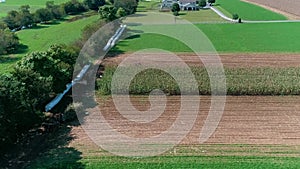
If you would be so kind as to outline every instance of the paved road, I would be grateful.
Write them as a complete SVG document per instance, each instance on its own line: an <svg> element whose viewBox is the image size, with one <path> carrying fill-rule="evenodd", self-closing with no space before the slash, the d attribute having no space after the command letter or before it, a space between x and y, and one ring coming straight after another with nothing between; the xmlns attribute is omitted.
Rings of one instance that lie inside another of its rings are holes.
<svg viewBox="0 0 300 169"><path fill-rule="evenodd" d="M242 20L243 23L280 23L295 22L300 22L300 20L278 20L262 21L254 21L246 20ZM238 20L234 20L230 18L225 15L219 10L214 7L210 6L205 7L208 8L210 8L212 10L221 17L226 20L232 22L236 22L237 24Z"/></svg>

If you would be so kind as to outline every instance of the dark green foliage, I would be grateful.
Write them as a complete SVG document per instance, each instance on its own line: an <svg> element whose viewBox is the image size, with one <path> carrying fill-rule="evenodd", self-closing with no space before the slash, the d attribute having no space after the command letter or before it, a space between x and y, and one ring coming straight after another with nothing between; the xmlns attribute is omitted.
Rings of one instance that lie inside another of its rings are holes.
<svg viewBox="0 0 300 169"><path fill-rule="evenodd" d="M14 10L10 11L9 11L7 15L3 20L7 26L11 29L18 28L20 27L20 23L19 21L20 15L18 11Z"/></svg>
<svg viewBox="0 0 300 169"><path fill-rule="evenodd" d="M54 45L44 52L34 52L27 55L16 65L13 72L9 75L4 75L0 76L0 149L2 149L5 145L14 143L27 131L35 126L40 125L42 118L42 112L44 111L44 107L50 100L50 94L58 93L64 90L66 84L70 82L72 78L73 68L78 54L72 49L62 45Z"/></svg>
<svg viewBox="0 0 300 169"><path fill-rule="evenodd" d="M24 69L16 69L13 75L2 75L0 78L0 134L0 149L3 149L5 145L8 145L13 143L22 136L22 134L37 124L39 124L41 120L41 113L43 106L49 97L49 93L51 89L51 79L41 77L40 74L34 72L30 70Z"/></svg>
<svg viewBox="0 0 300 169"><path fill-rule="evenodd" d="M172 6L172 9L171 9L173 13L174 16L178 16L180 14L178 12L180 11L180 7L178 3L174 3Z"/></svg>
<svg viewBox="0 0 300 169"><path fill-rule="evenodd" d="M121 8L123 8L126 12L127 16L128 15L132 14L136 12L137 4L138 6L138 1L136 0L114 0L114 6L116 9Z"/></svg>
<svg viewBox="0 0 300 169"><path fill-rule="evenodd" d="M1 24L3 25L0 25L0 55L5 54L12 53L17 50L17 48L19 45L19 39L16 34L12 32L7 28L5 24Z"/></svg>
<svg viewBox="0 0 300 169"><path fill-rule="evenodd" d="M23 27L31 27L34 22L34 18L33 14L30 13L30 6L28 5L24 5L20 7L19 11L14 11L16 10L10 11L9 11L7 15L3 20L10 29L20 29Z"/></svg>
<svg viewBox="0 0 300 169"><path fill-rule="evenodd" d="M232 19L236 20L240 17L239 16L238 14L232 14Z"/></svg>
<svg viewBox="0 0 300 169"><path fill-rule="evenodd" d="M87 9L83 3L76 0L72 0L68 2L63 5L65 12L68 14L74 15L77 14L87 11Z"/></svg>
<svg viewBox="0 0 300 169"><path fill-rule="evenodd" d="M206 0L200 0L199 3L200 8L201 7L205 7L207 3Z"/></svg>
<svg viewBox="0 0 300 169"><path fill-rule="evenodd" d="M126 16L127 15L126 12L123 8L119 8L116 13L116 17L120 18Z"/></svg>
<svg viewBox="0 0 300 169"><path fill-rule="evenodd" d="M54 17L49 9L43 8L39 8L41 9L36 10L35 14L35 18L36 22L47 22L53 19Z"/></svg>
<svg viewBox="0 0 300 169"><path fill-rule="evenodd" d="M27 27L32 24L34 23L34 18L33 14L30 13L30 6L28 5L24 5L20 7L20 25L26 27Z"/></svg>
<svg viewBox="0 0 300 169"><path fill-rule="evenodd" d="M100 18L105 19L107 21L111 21L117 18L116 16L117 10L114 6L109 5L105 5L101 7L100 6L98 13L99 11Z"/></svg>
<svg viewBox="0 0 300 169"><path fill-rule="evenodd" d="M105 4L105 0L84 0L84 4L87 6L88 6L89 9L98 11L100 6L106 5Z"/></svg>
<svg viewBox="0 0 300 169"><path fill-rule="evenodd" d="M211 4L216 2L216 0L207 0L209 1L207 2Z"/></svg>
<svg viewBox="0 0 300 169"><path fill-rule="evenodd" d="M51 13L53 17L53 18L57 19L61 19L65 14L65 11L62 5L56 5L55 6L54 1L49 1L47 2L46 3L46 9L48 9Z"/></svg>
<svg viewBox="0 0 300 169"><path fill-rule="evenodd" d="M73 68L78 54L71 49L69 49L65 46L61 45L52 45L47 51L43 52L33 52L25 56L21 61L17 63L16 68L19 69L28 69L38 73L43 77L51 77L53 84L52 88L55 93L58 93L64 90L67 83L71 81L73 72Z"/></svg>

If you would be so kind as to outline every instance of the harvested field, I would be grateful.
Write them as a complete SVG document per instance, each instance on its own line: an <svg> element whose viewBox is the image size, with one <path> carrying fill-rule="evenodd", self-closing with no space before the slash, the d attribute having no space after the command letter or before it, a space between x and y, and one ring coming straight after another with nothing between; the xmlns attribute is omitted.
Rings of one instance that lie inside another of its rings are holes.
<svg viewBox="0 0 300 169"><path fill-rule="evenodd" d="M227 99L224 113L217 129L210 139L203 145L199 144L198 139L203 123L207 116L210 105L210 97L204 96L200 98L200 105L199 113L193 128L181 143L181 146L193 146L192 150L184 151L185 147L179 147L177 152L194 153L205 155L219 154L228 155L272 155L273 152L277 156L283 155L288 156L298 156L297 150L299 150L300 136L300 109L299 96L291 97L290 96L284 97L251 97L247 96L237 97L228 96ZM180 107L180 97L176 96L167 97L167 106L163 114L157 119L152 122L145 124L136 123L128 120L121 116L114 106L112 99L98 99L100 111L112 127L118 131L129 136L141 138L154 136L168 129L177 116L177 113ZM95 156L108 155L95 145L86 134L81 127L73 127L72 132L76 139L71 142L69 146L75 146L84 154L93 152ZM149 109L148 97L144 96L135 96L131 98L132 103L137 109L141 111ZM216 146L221 144L223 146Z"/></svg>
<svg viewBox="0 0 300 169"><path fill-rule="evenodd" d="M262 7L267 8L276 12L286 15L291 19L299 19L300 17L300 11L299 9L300 5L300 1L298 0L261 0L246 0L246 2L251 2L257 4L262 5ZM282 11L283 13L279 12ZM268 8L269 7L271 8Z"/></svg>
<svg viewBox="0 0 300 169"><path fill-rule="evenodd" d="M285 67L299 67L300 65L300 54L272 54L268 53L264 54L219 54L221 61L225 67L236 67L240 68L247 67L272 67L276 68ZM177 55L189 65L203 65L199 57L194 54L186 54L182 53ZM117 65L130 55L131 54L123 54L113 57L109 57L104 60L103 64L106 65ZM159 58L164 57L165 54L151 53L147 54L145 54L140 58L142 59L143 57L147 58L153 62L155 62L156 58ZM172 61L168 60L165 61L169 64L172 64ZM140 61L138 60L135 62L137 63ZM156 59L160 60L161 63L161 59Z"/></svg>

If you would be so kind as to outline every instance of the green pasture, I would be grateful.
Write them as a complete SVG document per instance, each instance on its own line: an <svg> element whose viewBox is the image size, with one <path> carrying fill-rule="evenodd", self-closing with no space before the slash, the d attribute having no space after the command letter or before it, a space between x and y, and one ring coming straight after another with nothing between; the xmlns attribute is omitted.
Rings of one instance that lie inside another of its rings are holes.
<svg viewBox="0 0 300 169"><path fill-rule="evenodd" d="M267 53L287 53L300 52L300 28L300 23L261 23L257 24L195 24L210 40L218 52L223 53L258 53L262 52ZM192 52L189 48L178 41L172 38L156 34L139 34L131 37L120 42L113 50L114 51L133 52L141 49L152 48L157 48L167 50L173 52ZM176 32L192 37L195 36L184 30L184 26L178 25L177 26ZM135 26L130 29L143 31L148 29L152 25L145 25L143 26ZM168 25L156 25L156 28L162 30L166 29ZM198 41L194 39L195 43ZM199 44L201 41L199 38Z"/></svg>
<svg viewBox="0 0 300 169"><path fill-rule="evenodd" d="M87 25L92 23L98 20L100 16L96 15L95 15L90 17L81 19L74 22L67 22L69 21L56 23L53 25L40 25L36 28L33 29L23 30L17 33L18 37L20 38L20 42L28 46L28 52L36 51L45 50L52 44L57 43L61 43L68 44L81 37L81 32L83 28Z"/></svg>
<svg viewBox="0 0 300 169"><path fill-rule="evenodd" d="M144 12L154 10L158 11L160 7L160 1L156 0L149 1L141 0L141 2L140 0L137 8L137 12Z"/></svg>
<svg viewBox="0 0 300 169"><path fill-rule="evenodd" d="M202 22L222 22L226 20L224 20L214 12L211 10L200 10L198 11L180 11L179 13L181 18L184 19L185 19L193 23Z"/></svg>
<svg viewBox="0 0 300 169"><path fill-rule="evenodd" d="M51 45L56 43L61 44L69 44L80 38L82 29L87 25L93 23L99 19L99 15L95 15L90 17L85 18L72 22L65 21L61 22L58 21L54 23L45 25L45 24L38 25L36 28L31 29L27 29L17 32L17 34L24 48L22 51L17 54L13 54L9 55L1 56L0 61L0 72L2 73L9 72L16 61L23 57L26 53L36 51L40 51L48 49Z"/></svg>
<svg viewBox="0 0 300 169"><path fill-rule="evenodd" d="M46 2L49 1L54 1L56 5L57 4L60 4L68 1L70 0L6 0L6 2L2 3L0 3L0 18L6 16L7 12L11 11L12 10L17 10L23 5L30 5L32 11L36 11L34 10L45 7Z"/></svg>
<svg viewBox="0 0 300 169"><path fill-rule="evenodd" d="M109 169L181 169L185 168L194 169L263 169L298 169L300 166L299 152L297 152L297 147L290 146L272 145L204 145L182 146L175 147L176 153L172 150L160 156L140 158L120 157L112 155L99 148L90 149L85 145L78 145L74 147L64 147L53 149L45 153L30 164L26 169Z"/></svg>
<svg viewBox="0 0 300 169"><path fill-rule="evenodd" d="M242 19L247 20L284 20L288 19L286 17L282 15L263 8L256 5L251 4L246 2L244 2L241 0L217 0L215 6L220 9L223 9L222 12L229 17L232 17L232 14L238 14Z"/></svg>

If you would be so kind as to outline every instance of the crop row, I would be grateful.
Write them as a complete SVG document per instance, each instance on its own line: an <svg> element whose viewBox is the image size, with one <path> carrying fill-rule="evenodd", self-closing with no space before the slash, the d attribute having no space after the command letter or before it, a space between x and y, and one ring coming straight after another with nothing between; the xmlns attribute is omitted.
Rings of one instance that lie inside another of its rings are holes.
<svg viewBox="0 0 300 169"><path fill-rule="evenodd" d="M212 79L218 79L218 73L213 73L209 77L205 68L199 67L192 67L191 70L196 80L197 89L201 95L209 95L212 93L211 86L217 94L223 94L222 87L226 83L226 90L228 95L296 95L300 94L300 68L225 68L225 73L226 81L217 80L213 85L210 84ZM177 81L168 73L164 71L156 69L148 69L140 72L133 77L130 77L130 73L135 67L123 67L122 68L118 68L122 78L116 79L114 83L115 88L114 93L124 94L129 92L130 94L145 95L156 89L160 89L165 93L169 95L179 95L183 93L189 93L193 92L193 85L196 82L186 78L187 77L183 69L184 68L171 68L167 71L177 75ZM103 76L103 78L97 81L97 87L99 92L104 95L108 95L111 94L111 85L112 79L116 70L116 67L107 67ZM124 84L131 78L129 89ZM180 89L180 86L185 86Z"/></svg>

